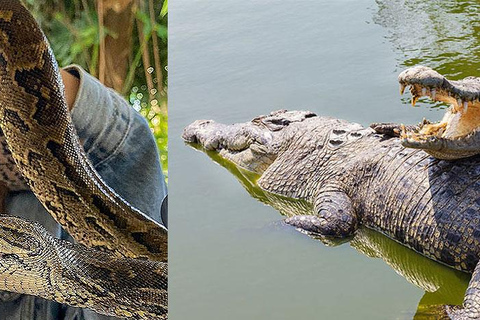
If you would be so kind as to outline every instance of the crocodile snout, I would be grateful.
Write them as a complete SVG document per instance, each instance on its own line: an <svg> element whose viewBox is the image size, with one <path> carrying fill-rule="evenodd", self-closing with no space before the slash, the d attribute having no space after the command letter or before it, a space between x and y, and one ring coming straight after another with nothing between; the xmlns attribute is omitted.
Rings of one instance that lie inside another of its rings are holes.
<svg viewBox="0 0 480 320"><path fill-rule="evenodd" d="M182 138L189 143L197 143L201 145L207 150L216 150L220 148L222 143L222 130L224 126L215 122L211 120L197 120L185 128L182 134Z"/></svg>
<svg viewBox="0 0 480 320"><path fill-rule="evenodd" d="M197 120L192 123L183 129L182 137L186 142L193 143L199 143L197 136L197 133L203 128L214 121L211 120Z"/></svg>
<svg viewBox="0 0 480 320"><path fill-rule="evenodd" d="M181 137L187 142L200 144L204 148L209 151L214 150L218 151L222 149L233 151L239 151L247 149L251 144L254 139L251 136L250 130L244 125L230 125L230 126L218 123L211 120L197 120L185 128Z"/></svg>

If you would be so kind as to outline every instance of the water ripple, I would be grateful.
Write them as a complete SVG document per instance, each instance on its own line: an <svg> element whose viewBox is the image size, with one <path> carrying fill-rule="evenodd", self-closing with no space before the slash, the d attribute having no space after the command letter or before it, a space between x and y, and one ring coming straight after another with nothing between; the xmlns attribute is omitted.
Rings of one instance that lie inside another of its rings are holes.
<svg viewBox="0 0 480 320"><path fill-rule="evenodd" d="M434 69L452 79L460 79L468 76L479 75L480 65L480 57L479 53L480 45L480 3L476 1L453 1L387 0L383 1L377 0L378 9L373 15L373 21L387 29L387 38L392 44L398 56L397 61L400 68L408 67L419 64L426 65Z"/></svg>

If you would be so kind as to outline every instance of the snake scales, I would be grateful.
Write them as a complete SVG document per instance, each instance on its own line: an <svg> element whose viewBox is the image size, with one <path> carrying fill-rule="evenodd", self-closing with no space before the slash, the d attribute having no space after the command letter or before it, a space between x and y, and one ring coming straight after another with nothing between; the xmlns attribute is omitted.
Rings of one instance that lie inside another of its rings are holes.
<svg viewBox="0 0 480 320"><path fill-rule="evenodd" d="M167 232L165 228L126 202L104 183L87 159L76 134L65 102L63 88L56 62L44 34L30 13L16 0L0 0L0 128L16 165L28 185L46 209L79 244L75 245L53 238L37 223L6 215L0 216L0 289L39 296L74 306L87 307L104 314L143 319L167 319ZM11 188L19 187L12 183Z"/></svg>

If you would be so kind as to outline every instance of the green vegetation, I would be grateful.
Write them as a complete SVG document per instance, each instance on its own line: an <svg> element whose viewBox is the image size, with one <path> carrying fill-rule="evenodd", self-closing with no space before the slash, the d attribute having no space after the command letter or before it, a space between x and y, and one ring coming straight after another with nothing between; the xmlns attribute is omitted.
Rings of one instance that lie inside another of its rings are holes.
<svg viewBox="0 0 480 320"><path fill-rule="evenodd" d="M156 138L164 174L168 177L168 156L167 73L167 31L168 5L167 0L136 0L124 1L100 0L24 0L25 4L39 21L51 44L59 65L64 66L74 63L80 65L107 85L113 87L125 96L132 106L147 119ZM113 68L108 63L108 58L112 60L125 60L123 74L118 74L118 65ZM114 48L108 46L107 40L125 42L125 45ZM129 50L124 59L119 58L119 47L122 51ZM108 24L115 20L123 19L121 23ZM111 74L117 75L114 80L108 79ZM117 10L124 16L107 16L118 14Z"/></svg>

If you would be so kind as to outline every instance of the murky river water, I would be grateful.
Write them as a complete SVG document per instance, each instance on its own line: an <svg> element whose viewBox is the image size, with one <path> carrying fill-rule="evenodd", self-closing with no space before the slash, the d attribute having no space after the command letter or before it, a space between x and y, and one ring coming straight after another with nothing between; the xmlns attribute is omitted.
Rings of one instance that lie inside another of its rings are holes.
<svg viewBox="0 0 480 320"><path fill-rule="evenodd" d="M219 166L204 154L184 145L180 138L182 128L197 119L212 119L227 123L242 122L277 109L308 109L322 115L334 116L367 125L379 121L416 123L424 117L437 121L444 114L441 109L423 99L415 109L407 105L408 96L400 98L396 77L406 66L425 64L453 79L480 74L480 3L476 1L284 1L239 1L235 0L211 1L176 0L170 4L170 191L170 320L195 319L413 319L429 319L436 305L461 302L469 277L424 258L374 232L364 230L352 241L333 247L327 246L279 223L282 218L278 211L261 203L266 198L252 185L247 192L238 179L248 186L248 180L233 168Z"/></svg>

